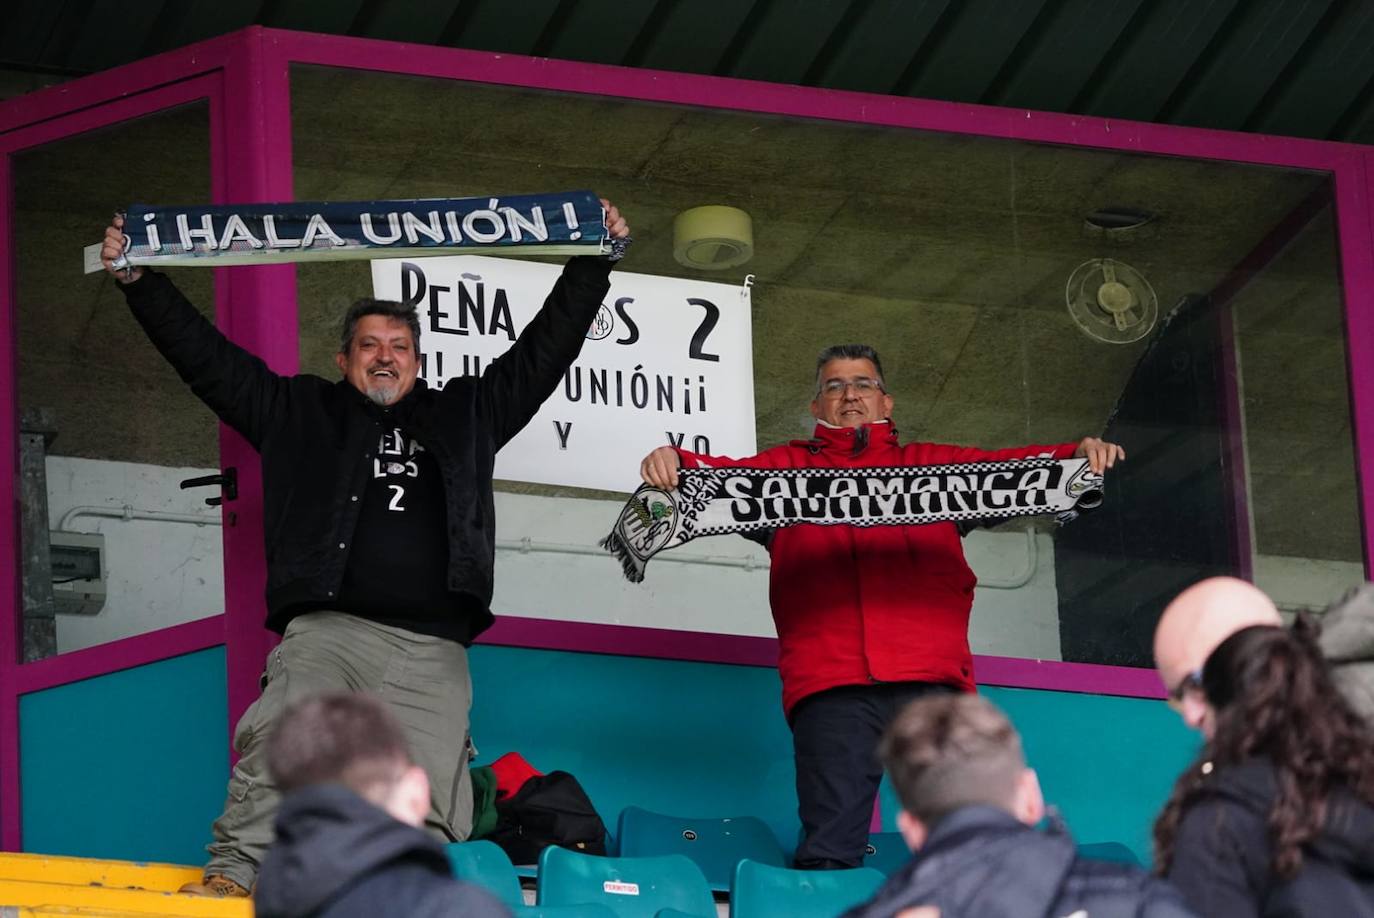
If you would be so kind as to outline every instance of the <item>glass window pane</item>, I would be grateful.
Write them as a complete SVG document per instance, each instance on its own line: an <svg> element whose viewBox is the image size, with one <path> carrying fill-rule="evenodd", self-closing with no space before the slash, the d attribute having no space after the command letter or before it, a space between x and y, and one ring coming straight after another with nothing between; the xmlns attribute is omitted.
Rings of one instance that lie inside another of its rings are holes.
<svg viewBox="0 0 1374 918"><path fill-rule="evenodd" d="M739 284L752 274L754 397L759 448L811 435L815 355L825 345L864 340L880 349L902 439L997 448L1105 437L1122 442L1130 458L1109 476L1106 506L1062 528L1043 518L981 528L964 538L965 553L980 580L969 635L975 653L1149 666L1149 638L1164 603L1186 584L1216 572L1253 576L1287 608L1320 606L1363 577L1337 254L1326 174L693 108L380 74L299 67L292 70L295 137L295 187L301 200L459 196L594 188L626 212L637 240L623 271ZM620 583L615 562L559 549L592 547L616 517L615 494L503 481L498 486L497 613L752 635L771 635L764 550L735 537L701 540L654 561L643 588ZM372 292L366 265L301 266L301 365L331 377L339 315L352 298ZM754 257L742 267L716 273L685 267L674 259L673 218L685 209L708 204L738 206L753 216Z"/></svg>
<svg viewBox="0 0 1374 918"><path fill-rule="evenodd" d="M13 158L18 316L18 390L25 437L27 511L40 513L46 500L48 526L34 524L24 547L29 658L86 647L223 612L220 512L203 504L207 491L181 491L179 481L218 470L217 423L149 344L108 274L81 274L81 248L100 241L113 209L140 202L209 201L208 105L198 103L17 153ZM187 270L177 283L208 316L214 308L211 272Z"/></svg>
<svg viewBox="0 0 1374 918"><path fill-rule="evenodd" d="M1357 512L1355 462L1349 404L1347 355L1334 214L1329 206L1316 215L1231 304L1238 368L1238 391L1243 410L1247 499L1251 513L1256 582L1289 611L1334 599L1364 578L1363 545Z"/></svg>

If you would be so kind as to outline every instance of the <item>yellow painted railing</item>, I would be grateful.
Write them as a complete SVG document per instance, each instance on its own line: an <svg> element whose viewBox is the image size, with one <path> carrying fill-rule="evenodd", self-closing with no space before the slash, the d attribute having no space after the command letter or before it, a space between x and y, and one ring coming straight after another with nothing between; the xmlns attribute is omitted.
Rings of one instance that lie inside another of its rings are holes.
<svg viewBox="0 0 1374 918"><path fill-rule="evenodd" d="M85 916L89 918L118 918L155 915L194 918L253 918L252 904L249 900L208 898L176 893L183 884L200 880L200 868L175 865L23 854L0 853L0 918L20 918L24 916Z"/></svg>

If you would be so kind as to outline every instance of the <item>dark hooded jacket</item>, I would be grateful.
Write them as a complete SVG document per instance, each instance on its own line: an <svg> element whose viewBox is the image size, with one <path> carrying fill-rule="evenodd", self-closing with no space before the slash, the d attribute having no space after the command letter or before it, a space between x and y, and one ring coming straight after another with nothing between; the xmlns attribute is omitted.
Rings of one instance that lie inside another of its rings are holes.
<svg viewBox="0 0 1374 918"><path fill-rule="evenodd" d="M510 910L484 890L455 880L443 847L424 832L400 822L340 785L321 785L294 792L283 801L276 819L277 839L265 857L254 894L257 918L369 918L386 915L428 918L462 915L466 918L510 918Z"/></svg>
<svg viewBox="0 0 1374 918"><path fill-rule="evenodd" d="M968 806L955 811L937 822L917 858L890 877L872 900L845 913L844 918L893 918L904 910L918 906L937 906L941 918L1154 918L1192 918L1175 888L1130 865L1080 859L1073 839L1058 825L1045 832L1026 826L1002 810L985 806Z"/></svg>
<svg viewBox="0 0 1374 918"><path fill-rule="evenodd" d="M1239 918L1243 916L1339 916L1343 918L1374 918L1374 808L1341 790L1328 801L1328 817L1323 833L1303 849L1303 862L1296 876L1286 881L1274 876L1267 819L1277 792L1277 773L1269 760L1257 760L1218 771L1182 815L1168 877L1180 888L1193 908L1210 918Z"/></svg>

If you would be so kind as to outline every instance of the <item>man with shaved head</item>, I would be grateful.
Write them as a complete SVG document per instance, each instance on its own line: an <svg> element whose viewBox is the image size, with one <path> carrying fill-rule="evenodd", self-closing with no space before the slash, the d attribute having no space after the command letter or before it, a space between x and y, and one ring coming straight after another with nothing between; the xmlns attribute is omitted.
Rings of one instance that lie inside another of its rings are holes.
<svg viewBox="0 0 1374 918"><path fill-rule="evenodd" d="M1282 621L1272 600L1254 585L1234 577L1214 577L1202 581L1184 590L1166 608L1157 626L1154 638L1154 655L1158 672L1168 692L1169 700L1189 727L1210 735L1209 710L1201 691L1201 670L1208 657L1224 640L1242 629L1254 626L1282 626Z"/></svg>

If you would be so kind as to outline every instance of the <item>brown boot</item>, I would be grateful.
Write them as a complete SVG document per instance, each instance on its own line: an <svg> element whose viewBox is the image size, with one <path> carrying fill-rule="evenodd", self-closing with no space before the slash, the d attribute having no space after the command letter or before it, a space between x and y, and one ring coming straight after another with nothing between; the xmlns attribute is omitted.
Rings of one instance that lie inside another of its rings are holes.
<svg viewBox="0 0 1374 918"><path fill-rule="evenodd" d="M200 883L188 883L182 886L178 892L207 897L228 898L245 898L250 896L250 891L223 875L213 874L206 875Z"/></svg>

